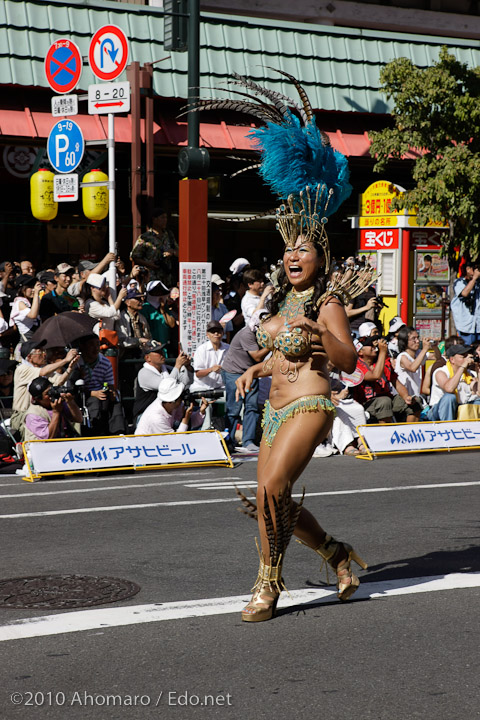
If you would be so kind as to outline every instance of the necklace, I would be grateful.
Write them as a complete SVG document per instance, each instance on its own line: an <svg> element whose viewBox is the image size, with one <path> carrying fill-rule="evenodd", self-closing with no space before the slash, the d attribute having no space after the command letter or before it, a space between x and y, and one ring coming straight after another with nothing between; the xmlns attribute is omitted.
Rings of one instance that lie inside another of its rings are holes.
<svg viewBox="0 0 480 720"><path fill-rule="evenodd" d="M304 308L305 304L313 295L315 288L312 286L306 290L298 292L293 289L288 292L279 309L278 315L285 318L287 323L289 322L299 315L304 314Z"/></svg>

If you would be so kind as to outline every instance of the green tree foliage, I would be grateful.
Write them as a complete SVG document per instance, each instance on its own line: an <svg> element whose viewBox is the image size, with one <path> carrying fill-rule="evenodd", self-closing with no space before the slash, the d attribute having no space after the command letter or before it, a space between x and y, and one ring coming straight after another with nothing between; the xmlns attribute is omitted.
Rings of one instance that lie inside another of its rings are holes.
<svg viewBox="0 0 480 720"><path fill-rule="evenodd" d="M450 230L445 241L445 248L450 259L454 258L454 246L460 246L462 254L468 253L475 260L480 252L480 67L472 69L460 62L443 47L438 62L422 70L405 57L395 60L384 67L380 77L382 85L381 91L394 100L393 116L396 126L369 135L372 139L371 154L377 160L374 169L378 172L385 172L390 158L400 158L414 148L418 154L412 173L416 186L394 200L391 207L400 210L406 208L410 211L417 210L419 223L424 225L429 219L449 225Z"/></svg>

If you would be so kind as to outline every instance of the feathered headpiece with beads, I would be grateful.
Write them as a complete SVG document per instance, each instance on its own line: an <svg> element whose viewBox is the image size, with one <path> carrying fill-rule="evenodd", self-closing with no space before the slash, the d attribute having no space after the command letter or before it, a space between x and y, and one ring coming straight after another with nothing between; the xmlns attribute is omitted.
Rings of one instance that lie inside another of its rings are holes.
<svg viewBox="0 0 480 720"><path fill-rule="evenodd" d="M287 245L295 242L299 234L305 234L325 251L329 249L324 225L329 215L333 214L351 193L347 158L332 148L328 136L317 127L312 107L305 91L298 81L288 73L278 70L278 72L290 80L298 92L301 104L278 92L263 87L255 82L235 73L232 80L227 81L230 90L243 99L233 100L223 99L199 100L187 111L212 110L232 110L251 115L265 124L248 133L253 142L253 147L260 153L261 161L242 170L257 169L262 178L283 203L277 211L278 227ZM241 90L231 88L238 85Z"/></svg>

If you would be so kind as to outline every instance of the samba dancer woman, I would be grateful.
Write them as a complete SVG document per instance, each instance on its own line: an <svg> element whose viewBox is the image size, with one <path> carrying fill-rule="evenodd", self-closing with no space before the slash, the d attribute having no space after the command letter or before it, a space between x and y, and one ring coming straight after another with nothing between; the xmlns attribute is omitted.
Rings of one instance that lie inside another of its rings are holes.
<svg viewBox="0 0 480 720"><path fill-rule="evenodd" d="M352 192L346 158L331 147L329 137L317 128L313 111L304 89L291 75L278 70L296 86L302 104L235 73L227 90L240 96L240 100L199 100L189 111L222 108L250 114L265 124L249 133L261 158L259 173L283 203L277 211L277 225L285 243L283 268L278 274L278 288L271 299L268 316L256 331L259 344L273 351L266 363L252 367L237 380L238 393L244 397L254 378L272 375L270 398L266 403L263 422L264 431L259 452L257 508L240 493L249 515L257 515L260 538L260 566L252 598L241 614L244 621L257 622L273 618L278 598L283 588L282 567L286 549L293 533L334 568L337 575L338 598L346 601L357 589L360 580L351 572L351 560L367 567L349 545L337 541L327 534L301 502L293 502L290 489L306 467L316 447L327 435L333 422L334 407L330 399L330 384L326 366L328 358L340 371L352 372L356 364L356 353L352 342L344 305L365 288L370 278L349 276L337 283L328 280L330 254L325 227L328 218Z"/></svg>
<svg viewBox="0 0 480 720"><path fill-rule="evenodd" d="M307 509L291 500L290 490L309 462L317 445L327 436L333 423L334 406L330 399L330 386L327 365L328 358L339 370L352 373L356 364L356 355L341 294L327 289L328 248L321 223L311 218L302 224L303 218L293 211L279 216L279 226L286 243L283 266L278 278L280 287L270 300L271 315L263 321L257 332L259 345L272 349L272 355L267 362L252 367L236 381L238 390L243 398L254 378L272 374L272 384L269 399L266 404L263 423L264 431L259 452L257 503L259 532L261 543L259 572L252 599L242 613L242 620L252 622L267 620L273 616L283 583L281 573L284 555L292 530L302 543L313 549L336 570L338 597L345 602L356 590L360 582L352 572L350 565L352 559L365 569L365 564L349 545L337 541L327 534Z"/></svg>

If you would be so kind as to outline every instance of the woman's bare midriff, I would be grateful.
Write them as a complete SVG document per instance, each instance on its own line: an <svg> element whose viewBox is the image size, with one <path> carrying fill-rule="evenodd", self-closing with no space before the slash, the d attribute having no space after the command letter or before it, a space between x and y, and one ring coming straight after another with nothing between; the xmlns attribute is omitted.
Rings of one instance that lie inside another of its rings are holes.
<svg viewBox="0 0 480 720"><path fill-rule="evenodd" d="M327 371L327 358L325 354L320 352L313 352L299 359L289 360L279 354L275 353L276 357L272 372L272 384L269 397L272 408L279 409L298 398L310 395L323 395L330 398L330 383ZM273 340L278 333L287 330L282 319L277 316L268 320L265 325ZM280 368L285 369L288 363L293 372L296 366L298 377L294 382L290 382L285 374L281 372ZM314 335L311 339L312 343L320 344L320 339Z"/></svg>

